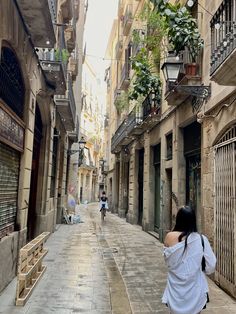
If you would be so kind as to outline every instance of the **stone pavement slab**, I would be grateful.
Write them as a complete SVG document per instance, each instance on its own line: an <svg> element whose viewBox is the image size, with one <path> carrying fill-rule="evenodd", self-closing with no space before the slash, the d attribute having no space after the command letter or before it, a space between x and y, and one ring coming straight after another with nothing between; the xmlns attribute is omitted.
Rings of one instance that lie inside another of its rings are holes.
<svg viewBox="0 0 236 314"><path fill-rule="evenodd" d="M77 313L96 314L130 314L169 313L168 309L161 303L161 298L166 282L166 269L162 255L162 244L152 236L142 231L141 227L128 224L125 220L120 218L108 212L105 222L101 222L97 203L79 207L83 223L72 225L59 225L56 232L51 235L45 245L50 251L43 261L47 268L44 275L34 290L30 298L24 307L14 307L14 302L16 286L16 279L0 294L0 314L48 314L52 313L67 314ZM220 289L210 280L210 302L206 309L203 313L208 314L236 313L236 302Z"/></svg>

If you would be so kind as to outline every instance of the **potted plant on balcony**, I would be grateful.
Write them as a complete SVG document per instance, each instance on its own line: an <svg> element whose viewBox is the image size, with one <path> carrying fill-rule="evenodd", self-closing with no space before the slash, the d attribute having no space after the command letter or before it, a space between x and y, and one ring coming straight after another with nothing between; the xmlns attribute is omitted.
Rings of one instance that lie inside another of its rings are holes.
<svg viewBox="0 0 236 314"><path fill-rule="evenodd" d="M55 49L55 60L58 61L62 61L63 63L67 63L70 56L70 54L67 49L57 49L59 48Z"/></svg>
<svg viewBox="0 0 236 314"><path fill-rule="evenodd" d="M191 63L185 65L186 70L186 74L195 75L197 74L197 68L196 59L200 52L203 47L203 41L200 35L197 24L196 19L194 19L189 11L184 6L180 6L180 4L175 5L170 3L165 0L150 0L154 5L156 9L162 17L165 22L166 27L169 41L170 44L177 55L182 51L187 48L190 58Z"/></svg>

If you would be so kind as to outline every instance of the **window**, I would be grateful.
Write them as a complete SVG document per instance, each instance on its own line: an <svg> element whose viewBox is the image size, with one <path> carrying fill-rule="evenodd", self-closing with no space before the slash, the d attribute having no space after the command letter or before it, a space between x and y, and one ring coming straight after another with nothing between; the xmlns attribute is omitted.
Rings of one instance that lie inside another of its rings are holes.
<svg viewBox="0 0 236 314"><path fill-rule="evenodd" d="M171 160L173 155L173 134L171 133L167 135L166 138L166 156L167 160Z"/></svg>

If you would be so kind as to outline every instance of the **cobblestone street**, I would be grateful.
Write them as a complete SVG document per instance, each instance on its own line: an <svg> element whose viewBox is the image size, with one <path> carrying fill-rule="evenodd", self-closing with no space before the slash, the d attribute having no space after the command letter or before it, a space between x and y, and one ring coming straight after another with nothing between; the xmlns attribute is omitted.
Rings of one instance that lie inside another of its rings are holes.
<svg viewBox="0 0 236 314"><path fill-rule="evenodd" d="M101 222L97 203L86 206L81 206L80 212L83 223L72 225L59 225L56 232L51 235L45 246L50 250L43 263L47 266L46 272L33 292L31 297L24 307L15 307L14 302L16 283L16 279L8 286L0 296L0 314L10 314L47 314L52 313L63 314L80 313L95 314L162 313L168 313L167 309L161 303L161 297L165 286L166 270L162 256L162 244L152 236L142 231L141 227L130 225L115 215L108 213L105 222ZM210 303L204 313L218 314L227 313L236 313L236 302L210 281Z"/></svg>

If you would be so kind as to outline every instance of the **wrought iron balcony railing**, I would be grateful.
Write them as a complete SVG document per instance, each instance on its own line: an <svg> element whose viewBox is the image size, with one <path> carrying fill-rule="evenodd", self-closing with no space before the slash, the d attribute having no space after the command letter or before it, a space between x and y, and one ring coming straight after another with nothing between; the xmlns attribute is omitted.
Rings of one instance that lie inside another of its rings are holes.
<svg viewBox="0 0 236 314"><path fill-rule="evenodd" d="M126 89L128 86L130 82L130 62L127 60L123 66L121 74L120 83L120 89Z"/></svg>
<svg viewBox="0 0 236 314"><path fill-rule="evenodd" d="M111 141L111 152L115 153L118 147L119 146L126 145L130 143L132 141L132 137L131 134L134 128L136 128L142 121L143 120L141 115L137 108L134 108L129 114L126 119L123 120L123 121L116 131Z"/></svg>
<svg viewBox="0 0 236 314"><path fill-rule="evenodd" d="M148 117L152 117L152 116L160 114L161 104L161 102L157 99L157 95L155 93L151 92L152 93L149 93L145 99L142 104L143 112L143 120L147 119Z"/></svg>
<svg viewBox="0 0 236 314"><path fill-rule="evenodd" d="M64 126L67 131L73 131L75 127L76 111L76 106L75 102L73 89L72 85L72 81L70 76L68 73L67 80L67 90L65 95L55 95L55 97L54 97L57 107L57 109L62 119Z"/></svg>
<svg viewBox="0 0 236 314"><path fill-rule="evenodd" d="M210 23L211 29L211 46L212 44L211 51L211 75L219 67L236 48L236 24L235 17L232 12L236 12L236 0L224 0L214 15Z"/></svg>
<svg viewBox="0 0 236 314"><path fill-rule="evenodd" d="M133 19L132 12L132 4L128 4L126 8L124 17L123 18L123 33L126 37L129 33L129 31L131 27L132 23L132 17Z"/></svg>
<svg viewBox="0 0 236 314"><path fill-rule="evenodd" d="M114 98L113 96L114 103L120 95L121 93L121 89L117 88L114 90Z"/></svg>
<svg viewBox="0 0 236 314"><path fill-rule="evenodd" d="M62 54L62 50L60 49L52 49L36 48L37 55L38 55L41 66L45 74L47 81L48 84L55 90L55 94L62 95L65 93L66 89L66 79L65 81L66 66L63 62Z"/></svg>
<svg viewBox="0 0 236 314"><path fill-rule="evenodd" d="M115 51L117 60L118 58L119 60L122 54L123 45L123 41L122 37L120 37L117 42L116 44Z"/></svg>
<svg viewBox="0 0 236 314"><path fill-rule="evenodd" d="M68 51L71 52L75 49L76 41L76 20L77 19L73 18L65 29L64 31L65 33L65 38L66 46Z"/></svg>

